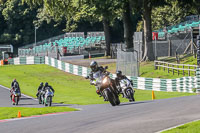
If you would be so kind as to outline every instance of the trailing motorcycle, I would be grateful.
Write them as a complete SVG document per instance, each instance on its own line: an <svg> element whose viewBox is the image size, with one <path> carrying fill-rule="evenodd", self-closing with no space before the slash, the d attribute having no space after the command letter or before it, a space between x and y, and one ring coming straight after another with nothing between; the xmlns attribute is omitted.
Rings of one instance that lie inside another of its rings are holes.
<svg viewBox="0 0 200 133"><path fill-rule="evenodd" d="M42 91L39 91L37 97L37 98L39 102L39 104L42 104Z"/></svg>
<svg viewBox="0 0 200 133"><path fill-rule="evenodd" d="M10 93L11 91L11 100L13 105L18 105L20 98L21 94L18 88L15 88L11 89Z"/></svg>
<svg viewBox="0 0 200 133"><path fill-rule="evenodd" d="M112 106L115 106L120 104L119 96L118 95L117 90L115 90L112 84L112 80L109 76L109 72L104 72L98 71L94 73L92 77L86 77L86 79L90 78L91 80L91 85L95 85L95 86L97 89L98 92L99 90L100 96L103 96L105 101L109 101ZM107 69L107 67L104 68Z"/></svg>
<svg viewBox="0 0 200 133"><path fill-rule="evenodd" d="M52 104L52 99L54 95L54 94L50 89L49 87L45 92L44 97L44 99L42 96L42 100L45 106L51 106Z"/></svg>
<svg viewBox="0 0 200 133"><path fill-rule="evenodd" d="M127 79L121 79L120 82L120 87L122 91L124 97L128 99L129 99L130 102L135 101L134 94L135 90L134 92L133 87L131 81Z"/></svg>

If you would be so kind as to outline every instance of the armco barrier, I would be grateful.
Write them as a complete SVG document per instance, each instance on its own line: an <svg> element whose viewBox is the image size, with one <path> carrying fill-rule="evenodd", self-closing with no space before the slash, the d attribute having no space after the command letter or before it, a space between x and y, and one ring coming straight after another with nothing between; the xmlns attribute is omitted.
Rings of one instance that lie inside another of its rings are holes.
<svg viewBox="0 0 200 133"><path fill-rule="evenodd" d="M45 62L45 57L31 56L27 57L20 57L9 59L8 58L8 63L11 64L17 65L22 64L44 64Z"/></svg>
<svg viewBox="0 0 200 133"><path fill-rule="evenodd" d="M200 70L198 67L196 73L196 77L185 77L174 79L168 79L150 78L138 77L126 76L130 79L133 80L133 86L138 89L145 90L165 91L170 92L187 92L192 93L194 88L199 89L200 89ZM85 67L71 64L52 58L48 57L27 57L21 58L23 57L20 57L9 60L10 65L11 64L46 64L54 67L66 72L76 75L85 77L89 75L90 71L90 68ZM115 78L117 76L114 74L110 74L111 78Z"/></svg>
<svg viewBox="0 0 200 133"><path fill-rule="evenodd" d="M90 69L86 67L75 65L64 62L61 61L53 58L47 57L45 57L45 64L52 66L66 72L76 75L85 77L89 75Z"/></svg>

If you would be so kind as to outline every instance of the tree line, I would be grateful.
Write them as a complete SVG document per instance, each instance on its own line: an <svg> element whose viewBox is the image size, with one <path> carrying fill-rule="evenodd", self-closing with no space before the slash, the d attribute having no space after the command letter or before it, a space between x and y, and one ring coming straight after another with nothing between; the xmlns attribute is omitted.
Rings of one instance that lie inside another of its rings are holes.
<svg viewBox="0 0 200 133"><path fill-rule="evenodd" d="M144 39L145 55L143 60L154 60L152 41L152 30L155 30L178 23L184 20L185 16L196 14L200 14L200 3L196 0L122 0L0 0L0 44L5 43L11 43L17 47L34 42L34 27L38 27L38 40L42 40L65 32L80 31L95 31L104 30L108 56L110 53L110 42L116 42L123 41L128 49L133 48L133 33L136 31L144 31Z"/></svg>

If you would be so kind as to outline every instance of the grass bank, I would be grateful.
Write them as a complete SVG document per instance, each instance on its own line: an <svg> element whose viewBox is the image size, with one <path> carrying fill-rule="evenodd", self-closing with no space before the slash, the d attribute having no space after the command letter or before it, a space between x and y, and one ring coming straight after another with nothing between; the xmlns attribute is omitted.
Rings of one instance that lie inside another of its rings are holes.
<svg viewBox="0 0 200 133"><path fill-rule="evenodd" d="M0 107L0 119L6 119L17 118L18 112L19 110L21 113L21 117L33 116L34 115L39 115L51 113L62 112L66 112L77 111L77 109L75 109L67 107L52 107L38 108L22 107Z"/></svg>
<svg viewBox="0 0 200 133"><path fill-rule="evenodd" d="M87 80L82 77L73 75L59 70L50 66L46 65L11 65L9 66L1 66L0 69L0 84L1 84L7 87L10 87L11 81L15 78L16 78L20 85L22 92L23 93L30 96L34 97L37 92L37 87L39 86L40 82L48 82L55 90L55 95L53 99L53 102L59 103L72 104L78 104L82 105L93 104L98 104L109 103L103 101L103 98L99 98L95 91L96 91L95 87L90 85L88 80ZM187 93L169 92L155 92L156 98L157 99L169 98L176 97L194 95L194 94ZM151 91L137 90L136 91L135 97L136 101L138 101L151 100L152 96L151 95ZM120 98L121 102L128 102L128 100L123 98Z"/></svg>
<svg viewBox="0 0 200 133"><path fill-rule="evenodd" d="M162 132L163 133L199 133L200 132L200 128L199 124L200 126L200 121L195 121L197 122L192 122L178 127L173 129Z"/></svg>
<svg viewBox="0 0 200 133"><path fill-rule="evenodd" d="M185 75L184 76L182 75L182 71L180 71L180 75L179 76L176 70L173 76L172 70L169 74L165 68L165 72L163 69L163 68L155 70L154 67L154 62L152 61L146 61L148 62L144 62L140 63L140 76L142 77L155 78L172 79L184 77L185 76L189 76L187 71L185 71ZM185 64L196 65L197 63L197 59L192 56L184 56L180 58L180 64ZM108 71L112 72L110 73L115 73L116 71L116 63L112 63L110 64L106 64L102 66L108 66ZM159 58L159 60L167 62L174 63L176 64L176 58L174 57L167 57L163 58ZM194 72L192 72L191 75L194 76Z"/></svg>

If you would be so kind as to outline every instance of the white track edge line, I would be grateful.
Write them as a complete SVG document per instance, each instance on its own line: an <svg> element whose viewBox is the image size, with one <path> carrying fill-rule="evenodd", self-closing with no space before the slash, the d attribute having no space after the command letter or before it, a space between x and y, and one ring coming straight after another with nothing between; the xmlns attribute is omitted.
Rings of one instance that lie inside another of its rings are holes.
<svg viewBox="0 0 200 133"><path fill-rule="evenodd" d="M186 124L188 124L194 122L199 121L200 119L196 119L198 120L195 120L182 124L171 127L160 131L154 133L161 133L165 131L170 130L176 128L180 126L182 126Z"/></svg>

